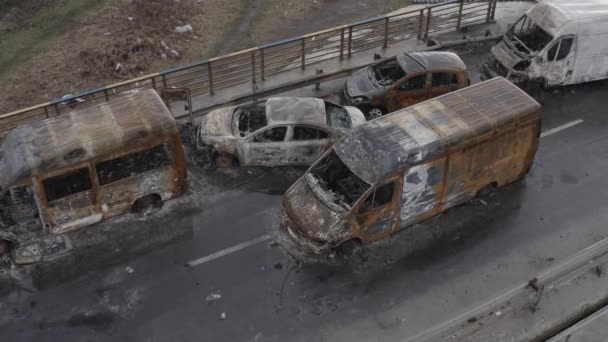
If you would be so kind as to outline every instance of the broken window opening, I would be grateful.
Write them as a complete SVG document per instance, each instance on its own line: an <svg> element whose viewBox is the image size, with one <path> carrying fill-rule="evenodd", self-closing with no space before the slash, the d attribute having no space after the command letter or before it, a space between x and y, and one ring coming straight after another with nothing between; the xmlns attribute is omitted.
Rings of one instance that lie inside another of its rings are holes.
<svg viewBox="0 0 608 342"><path fill-rule="evenodd" d="M235 117L238 123L238 133L242 138L268 125L266 114L266 100L260 101L250 104L238 107L235 112Z"/></svg>
<svg viewBox="0 0 608 342"><path fill-rule="evenodd" d="M526 16L524 16L519 20L507 34L507 36L512 42L515 48L521 52L529 54L542 50L553 38L551 35L535 24Z"/></svg>
<svg viewBox="0 0 608 342"><path fill-rule="evenodd" d="M293 140L298 141L315 140L326 139L330 136L328 133L319 129L303 126L295 126L293 134Z"/></svg>
<svg viewBox="0 0 608 342"><path fill-rule="evenodd" d="M375 191L371 193L360 208L359 210L359 214L364 214L373 209L375 209L391 203L393 198L395 183L391 182L378 187Z"/></svg>
<svg viewBox="0 0 608 342"><path fill-rule="evenodd" d="M341 160L334 150L312 168L309 173L309 177L314 177L325 196L320 196L316 189L313 190L322 201L329 200L334 204L345 210L349 210L357 201L371 186L355 175ZM312 188L316 185L309 181L308 184Z"/></svg>
<svg viewBox="0 0 608 342"><path fill-rule="evenodd" d="M255 143L276 142L280 142L284 141L287 129L284 125L279 127L275 127L264 131L260 133L255 136L253 142Z"/></svg>
<svg viewBox="0 0 608 342"><path fill-rule="evenodd" d="M172 145L167 144L163 144L146 150L133 153L96 164L96 170L99 182L102 186L108 184L149 171L169 165L171 162L171 157Z"/></svg>
<svg viewBox="0 0 608 342"><path fill-rule="evenodd" d="M90 190L92 187L88 168L83 168L78 170L62 175L45 179L43 181L43 185L48 202L52 202L71 195Z"/></svg>
<svg viewBox="0 0 608 342"><path fill-rule="evenodd" d="M422 74L409 79L399 85L399 90L401 91L405 91L420 90L425 88L426 84L426 74Z"/></svg>
<svg viewBox="0 0 608 342"><path fill-rule="evenodd" d="M547 61L559 61L565 59L569 55L573 42L573 38L565 38L560 40L560 41L556 43L548 50L547 55Z"/></svg>
<svg viewBox="0 0 608 342"><path fill-rule="evenodd" d="M372 67L374 73L375 79L380 85L385 86L390 86L407 75L398 62L396 58L394 58L389 60L382 62Z"/></svg>
<svg viewBox="0 0 608 342"><path fill-rule="evenodd" d="M327 101L323 101L325 102L325 107L328 125L332 127L341 128L351 128L352 122L349 114L347 110L340 106Z"/></svg>
<svg viewBox="0 0 608 342"><path fill-rule="evenodd" d="M449 86L458 85L458 78L456 73L450 72L436 72L438 73L433 73L432 78L432 87L436 87Z"/></svg>

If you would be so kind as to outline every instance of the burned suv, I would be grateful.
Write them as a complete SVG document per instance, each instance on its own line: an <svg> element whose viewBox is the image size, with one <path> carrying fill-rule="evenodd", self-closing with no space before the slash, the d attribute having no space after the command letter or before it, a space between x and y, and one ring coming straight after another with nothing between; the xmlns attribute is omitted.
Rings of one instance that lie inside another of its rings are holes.
<svg viewBox="0 0 608 342"><path fill-rule="evenodd" d="M344 103L358 107L362 110L369 120L379 117L383 115L450 92L468 86L470 82L464 62L455 54L450 52L435 51L427 52L405 53L376 63L354 73L346 82L344 89Z"/></svg>
<svg viewBox="0 0 608 342"><path fill-rule="evenodd" d="M222 108L205 115L200 125L197 137L197 153L201 154L217 168L227 168L235 165L248 166L308 166L340 137L353 127L365 122L365 117L357 108L341 106L321 99L292 97L276 97L244 105Z"/></svg>

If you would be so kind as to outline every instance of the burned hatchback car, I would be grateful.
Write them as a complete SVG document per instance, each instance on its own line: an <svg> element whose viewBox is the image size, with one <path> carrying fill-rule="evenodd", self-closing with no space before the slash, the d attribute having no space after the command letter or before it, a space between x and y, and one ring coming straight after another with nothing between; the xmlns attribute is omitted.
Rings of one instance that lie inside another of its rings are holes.
<svg viewBox="0 0 608 342"><path fill-rule="evenodd" d="M197 150L202 153L217 167L222 168L231 167L235 165L248 166L308 166L341 136L352 128L365 122L365 116L355 107L344 107L318 98L276 97L244 105L222 108L205 115L202 120L197 137Z"/></svg>
<svg viewBox="0 0 608 342"><path fill-rule="evenodd" d="M468 86L470 83L465 64L455 53L440 51L424 52L405 53L376 63L356 72L346 81L344 89L344 99L345 103L356 106L361 109L370 120L386 114L461 88Z"/></svg>

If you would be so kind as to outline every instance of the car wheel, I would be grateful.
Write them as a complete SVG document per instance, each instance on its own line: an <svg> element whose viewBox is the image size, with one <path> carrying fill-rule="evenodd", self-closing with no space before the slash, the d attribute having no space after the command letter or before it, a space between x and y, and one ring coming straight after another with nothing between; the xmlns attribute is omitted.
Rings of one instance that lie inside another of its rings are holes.
<svg viewBox="0 0 608 342"><path fill-rule="evenodd" d="M233 167L236 163L235 164L235 159L232 155L228 154L218 154L215 159L215 166L218 168L229 168Z"/></svg>
<svg viewBox="0 0 608 342"><path fill-rule="evenodd" d="M383 116L385 113L385 112L382 108L378 107L370 107L367 112L367 119L370 120L376 119Z"/></svg>

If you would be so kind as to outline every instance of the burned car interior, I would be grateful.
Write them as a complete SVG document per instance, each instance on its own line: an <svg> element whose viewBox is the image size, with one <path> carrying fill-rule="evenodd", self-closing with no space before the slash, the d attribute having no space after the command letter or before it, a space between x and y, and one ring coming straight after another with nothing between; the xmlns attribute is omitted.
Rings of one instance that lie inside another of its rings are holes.
<svg viewBox="0 0 608 342"><path fill-rule="evenodd" d="M376 81L381 85L385 86L389 86L393 84L402 78L406 75L405 71L404 71L396 58L394 58L380 63L372 67Z"/></svg>
<svg viewBox="0 0 608 342"><path fill-rule="evenodd" d="M309 173L310 177L314 177L314 183L323 189L324 193L329 194L329 196L324 196L327 201L338 206L344 211L349 211L357 201L371 186L358 177L344 164L333 150L314 166Z"/></svg>
<svg viewBox="0 0 608 342"><path fill-rule="evenodd" d="M244 137L266 126L267 126L266 107L266 101L258 101L250 104L241 106L236 109L234 115L235 121L238 121L238 136Z"/></svg>

